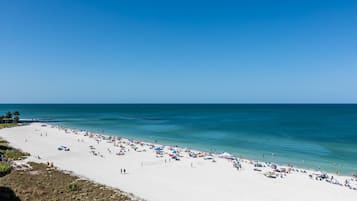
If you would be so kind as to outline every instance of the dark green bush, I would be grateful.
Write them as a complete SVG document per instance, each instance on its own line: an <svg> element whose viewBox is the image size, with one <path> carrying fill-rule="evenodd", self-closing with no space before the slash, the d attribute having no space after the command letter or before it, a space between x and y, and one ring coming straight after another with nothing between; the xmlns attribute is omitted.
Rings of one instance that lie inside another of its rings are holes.
<svg viewBox="0 0 357 201"><path fill-rule="evenodd" d="M74 183L70 183L72 184L69 184L67 188L68 188L69 191L73 192L74 191L78 191L79 189L79 188L78 184Z"/></svg>
<svg viewBox="0 0 357 201"><path fill-rule="evenodd" d="M30 154L26 153L25 153L17 149L8 149L10 150L6 150L4 153L5 158L9 160L20 160L25 158Z"/></svg>
<svg viewBox="0 0 357 201"><path fill-rule="evenodd" d="M7 174L11 172L11 167L9 163L5 162L0 162L0 177L5 176Z"/></svg>

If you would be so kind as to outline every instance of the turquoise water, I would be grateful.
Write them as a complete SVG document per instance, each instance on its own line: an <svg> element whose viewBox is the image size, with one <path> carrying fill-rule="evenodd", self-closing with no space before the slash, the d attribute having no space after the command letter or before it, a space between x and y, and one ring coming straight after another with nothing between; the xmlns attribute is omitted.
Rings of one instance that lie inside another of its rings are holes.
<svg viewBox="0 0 357 201"><path fill-rule="evenodd" d="M63 104L1 104L0 113L17 110L21 113L21 118L33 118L57 121L56 124L74 128L86 129L112 135L119 135L127 137L166 144L175 145L209 151L227 151L243 157L286 164L290 163L302 167L318 169L334 172L338 170L344 174L351 174L357 171L357 105L312 105L306 104L298 105L282 104L271 105L239 104L234 105L226 104L185 104L179 105L171 104Z"/></svg>

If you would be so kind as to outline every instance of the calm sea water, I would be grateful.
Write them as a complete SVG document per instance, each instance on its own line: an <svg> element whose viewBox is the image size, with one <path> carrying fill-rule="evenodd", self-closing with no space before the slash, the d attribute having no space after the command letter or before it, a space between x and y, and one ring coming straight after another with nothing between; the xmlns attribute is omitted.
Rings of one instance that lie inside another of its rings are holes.
<svg viewBox="0 0 357 201"><path fill-rule="evenodd" d="M18 110L22 114L20 118L32 118L59 121L55 123L68 127L84 129L132 138L172 145L176 145L208 151L227 151L239 156L266 161L272 161L285 164L290 163L302 167L326 170L332 172L340 171L345 174L350 174L357 171L357 105L310 105L306 104L300 105L272 105L238 104L234 105L218 104L213 105L207 104L186 104L180 105L170 104L56 104L1 104L0 113Z"/></svg>

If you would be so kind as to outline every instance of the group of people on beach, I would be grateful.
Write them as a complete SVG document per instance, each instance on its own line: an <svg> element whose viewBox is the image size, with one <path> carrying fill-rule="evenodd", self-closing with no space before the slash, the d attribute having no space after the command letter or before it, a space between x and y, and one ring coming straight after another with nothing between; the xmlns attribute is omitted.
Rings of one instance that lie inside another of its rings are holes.
<svg viewBox="0 0 357 201"><path fill-rule="evenodd" d="M294 172L305 174L309 171L303 169L296 168L291 165L285 166L279 166L274 163L255 161L235 157L229 154L220 154L196 151L175 146L166 146L155 144L142 142L142 141L126 139L116 136L109 136L105 135L82 130L66 129L68 128L56 127L68 133L81 134L94 140L99 145L101 142L112 143L117 150L116 155L121 156L132 150L136 152L144 152L151 150L154 152L157 158L164 158L165 164L169 160L179 161L179 160L187 157L190 158L200 158L214 162L216 162L216 158L222 158L231 162L234 168L238 170L242 169L251 165L253 170L258 172L265 171L264 175L271 178L283 178ZM352 187L355 182L357 187L357 180L350 179L342 182L332 176L318 180L323 180L335 184L348 187L352 189L357 190ZM93 155L98 156L98 155L104 158L103 154L95 151L95 147L91 144L90 151ZM121 174L127 174L127 170L124 168L120 169ZM107 148L108 153L111 154L116 151L114 149ZM192 161L189 166L194 167ZM83 139L79 140L78 141L83 143ZM322 178L321 176L315 177L313 178ZM143 162L141 162L141 167L143 167ZM315 171L310 171L312 175Z"/></svg>

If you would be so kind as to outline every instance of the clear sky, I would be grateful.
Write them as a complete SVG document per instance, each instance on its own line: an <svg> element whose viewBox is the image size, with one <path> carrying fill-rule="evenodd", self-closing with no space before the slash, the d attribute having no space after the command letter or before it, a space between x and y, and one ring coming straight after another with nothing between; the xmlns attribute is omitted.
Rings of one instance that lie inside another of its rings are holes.
<svg viewBox="0 0 357 201"><path fill-rule="evenodd" d="M357 1L332 0L240 1L137 1L133 0L119 1L81 1L77 0L59 1L52 0L36 1L0 0L0 71L2 87L0 94L0 102L5 103L292 103L357 103Z"/></svg>

